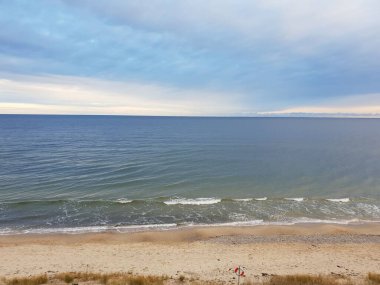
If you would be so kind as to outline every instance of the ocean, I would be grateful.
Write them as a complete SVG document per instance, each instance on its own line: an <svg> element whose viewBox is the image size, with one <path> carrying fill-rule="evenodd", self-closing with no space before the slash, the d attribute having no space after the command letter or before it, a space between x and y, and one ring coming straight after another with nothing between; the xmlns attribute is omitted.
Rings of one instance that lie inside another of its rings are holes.
<svg viewBox="0 0 380 285"><path fill-rule="evenodd" d="M278 118L139 117L121 116L78 116L0 115L0 234L50 233L59 232L69 233L111 231L132 231L199 226L237 225L244 226L305 223L367 223L380 221L380 119Z"/></svg>

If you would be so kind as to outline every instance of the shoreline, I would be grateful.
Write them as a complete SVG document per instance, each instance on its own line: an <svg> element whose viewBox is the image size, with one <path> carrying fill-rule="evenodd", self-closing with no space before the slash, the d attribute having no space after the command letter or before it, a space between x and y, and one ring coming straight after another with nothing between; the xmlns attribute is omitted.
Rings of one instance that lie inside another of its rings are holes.
<svg viewBox="0 0 380 285"><path fill-rule="evenodd" d="M49 234L4 236L0 236L0 276L10 277L78 271L107 273L116 272L132 272L133 274L177 277L181 275L199 280L217 280L230 283L232 276L228 269L240 264L247 268L247 279L258 280L265 274L285 275L290 274L338 274L352 278L362 278L369 272L379 272L380 256L380 223L355 225L315 224L284 226L218 227L177 229L164 231L152 231L128 233Z"/></svg>
<svg viewBox="0 0 380 285"><path fill-rule="evenodd" d="M276 236L314 236L312 235L325 236L348 236L358 236L362 235L367 236L380 236L380 222L371 222L369 223L347 224L325 223L303 223L287 225L263 225L241 226L217 226L213 225L209 226L197 226L175 227L163 229L155 229L149 228L136 231L128 231L120 232L116 230L111 230L96 232L41 233L21 233L0 235L0 246L9 243L17 244L22 243L33 243L47 241L58 244L62 241L66 244L68 242L105 242L109 243L116 242L183 242L204 241L221 236L231 236L235 237L248 235L253 236L267 237Z"/></svg>
<svg viewBox="0 0 380 285"><path fill-rule="evenodd" d="M232 223L210 224L188 225L165 224L143 225L115 226L99 226L79 227L57 228L46 228L23 230L18 231L12 230L0 232L0 237L35 236L41 236L80 235L118 234L135 234L151 232L159 233L164 232L197 231L202 231L206 232L213 229L221 231L225 230L230 233L229 229L239 229L238 232L242 231L246 232L259 233L271 232L272 229L288 229L287 232L297 229L307 229L310 234L317 228L326 231L327 229L340 228L348 232L356 232L361 230L361 232L376 230L380 225L380 221L357 221L355 220L347 222L318 220L311 222L277 223L262 223L242 222Z"/></svg>

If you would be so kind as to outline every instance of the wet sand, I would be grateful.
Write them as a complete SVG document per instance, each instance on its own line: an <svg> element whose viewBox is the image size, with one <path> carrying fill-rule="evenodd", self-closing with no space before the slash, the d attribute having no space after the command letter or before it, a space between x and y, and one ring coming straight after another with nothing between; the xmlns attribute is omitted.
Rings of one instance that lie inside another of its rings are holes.
<svg viewBox="0 0 380 285"><path fill-rule="evenodd" d="M339 274L355 278L361 278L369 272L380 272L380 224L372 223L363 225L348 225L314 224L287 226L225 227L206 227L161 231L130 233L117 233L113 232L70 235L66 234L54 235L28 235L0 236L0 277L25 276L43 273L51 273L71 271L112 272L124 271L139 274L167 275L174 277L181 275L191 278L209 280L233 281L233 275L227 270L240 264L246 267L247 279L259 279L263 276L274 274Z"/></svg>

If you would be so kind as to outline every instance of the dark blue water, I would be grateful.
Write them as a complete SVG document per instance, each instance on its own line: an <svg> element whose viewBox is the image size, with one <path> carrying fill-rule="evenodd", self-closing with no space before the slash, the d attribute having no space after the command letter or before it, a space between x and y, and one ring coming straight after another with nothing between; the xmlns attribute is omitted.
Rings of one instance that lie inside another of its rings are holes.
<svg viewBox="0 0 380 285"><path fill-rule="evenodd" d="M380 220L380 120L372 119L253 118L202 118L91 116L46 116L0 115L0 232L98 230L113 228L128 229L132 226L167 226L228 223L245 224L310 222L356 222Z"/></svg>

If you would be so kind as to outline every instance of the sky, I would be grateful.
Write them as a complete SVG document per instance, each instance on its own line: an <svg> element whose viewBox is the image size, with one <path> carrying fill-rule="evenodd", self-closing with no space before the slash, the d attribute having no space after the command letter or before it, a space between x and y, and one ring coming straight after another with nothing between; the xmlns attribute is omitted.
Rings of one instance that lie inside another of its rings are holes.
<svg viewBox="0 0 380 285"><path fill-rule="evenodd" d="M380 1L374 0L172 0L0 0L0 114L91 114L136 115L215 116L347 116L380 117Z"/></svg>

